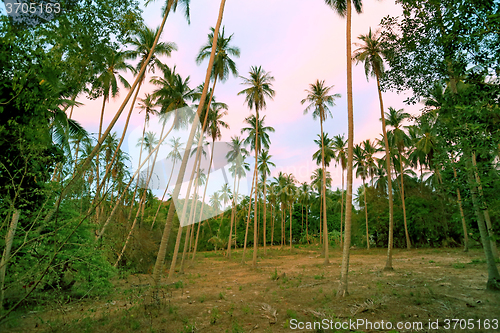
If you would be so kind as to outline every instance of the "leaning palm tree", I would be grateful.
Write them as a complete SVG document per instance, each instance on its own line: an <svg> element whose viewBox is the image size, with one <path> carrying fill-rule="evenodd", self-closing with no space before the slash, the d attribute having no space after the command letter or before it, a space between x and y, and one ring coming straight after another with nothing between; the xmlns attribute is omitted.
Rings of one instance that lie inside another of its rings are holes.
<svg viewBox="0 0 500 333"><path fill-rule="evenodd" d="M301 104L310 103L304 111L305 115L309 110L314 109L312 114L314 119L320 118L320 130L321 128L320 136L322 141L321 145L322 149L321 156L321 161L323 173L322 173L324 177L326 173L325 154L325 146L323 130L323 123L328 116L332 117L331 111L329 110L328 106L335 106L335 98L340 98L341 94L329 94L333 86L325 86L325 82L317 80L314 84L310 84L310 89L306 91L308 95L306 98L301 101ZM323 229L324 251L325 256L324 263L325 265L329 264L328 243L327 216L326 218L326 182L323 178L323 187L322 191L323 201Z"/></svg>
<svg viewBox="0 0 500 333"><path fill-rule="evenodd" d="M382 135L384 139L387 189L389 201L389 226L388 247L387 260L384 270L393 270L392 261L393 238L394 220L394 206L392 188L392 175L390 163L390 149L387 137L385 115L382 95L380 83L380 79L384 72L383 59L385 55L385 51L383 47L381 38L377 34L372 34L370 29L368 35L362 35L358 37L363 43L359 43L359 48L354 52L353 59L364 63L366 77L375 76L376 80L380 106L382 129Z"/></svg>
<svg viewBox="0 0 500 333"><path fill-rule="evenodd" d="M365 213L366 235L367 249L370 249L369 239L368 216L366 196L366 186L365 182L368 175L367 159L367 155L363 148L359 145L354 146L354 168L356 168L356 177L361 177L363 182L363 189L364 199Z"/></svg>
<svg viewBox="0 0 500 333"><path fill-rule="evenodd" d="M255 162L254 171L255 185L257 185L258 177L256 177L258 165L258 152L260 147L259 143L259 111L266 109L266 98L274 99L275 92L272 88L272 81L274 81L274 77L273 77L259 66L259 67L252 66L249 73L249 78L241 77L244 85L249 87L239 92L238 95L244 94L246 97L245 101L250 109L255 108L256 113L255 120L256 118L255 135ZM257 190L255 190L254 217L254 241L253 266L255 269L257 265L257 251L258 247L257 240Z"/></svg>
<svg viewBox="0 0 500 333"><path fill-rule="evenodd" d="M263 219L263 233L264 255L268 254L267 253L266 248L266 223L267 207L266 186L267 176L270 175L270 171L269 166L276 167L274 163L270 161L272 155L269 155L268 150L264 150L259 156L259 161L258 169L263 177L263 198L264 202Z"/></svg>
<svg viewBox="0 0 500 333"><path fill-rule="evenodd" d="M406 119L410 117L411 114L405 113L403 109L397 110L389 106L389 112L384 115L388 118L386 124L394 128L389 132L389 137L392 137L393 140L398 152L399 157L399 161L401 182L401 195L403 210L404 223L406 240L407 248L410 249L411 245L407 226L406 213L405 199L404 188L404 176L403 178L404 161L405 157L403 155L405 148L409 143L409 138L403 129L402 122Z"/></svg>
<svg viewBox="0 0 500 333"><path fill-rule="evenodd" d="M348 117L348 139L347 178L347 194L346 199L347 205L346 209L345 232L341 273L340 286L337 295L342 296L347 295L347 279L349 263L349 255L351 232L352 195L353 167L353 153L354 135L353 112L352 82L351 47L351 0L326 0L325 3L338 13L342 17L346 17L346 47L347 69L347 95ZM362 12L362 0L352 0L357 14Z"/></svg>

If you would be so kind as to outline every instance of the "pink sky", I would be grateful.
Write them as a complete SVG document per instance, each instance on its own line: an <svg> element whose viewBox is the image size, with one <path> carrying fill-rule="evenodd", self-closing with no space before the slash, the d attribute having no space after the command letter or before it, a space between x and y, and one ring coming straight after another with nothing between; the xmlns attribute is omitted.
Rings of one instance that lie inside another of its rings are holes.
<svg viewBox="0 0 500 333"><path fill-rule="evenodd" d="M334 117L324 122L324 129L330 136L347 133L347 122L345 32L346 22L320 0L259 0L245 1L227 0L223 22L227 36L234 33L232 44L241 48L241 58L235 59L240 75L247 76L251 66L261 66L275 77L274 88L276 95L275 100L269 100L265 112L267 126L273 126L277 131L271 135L272 146L269 151L276 166L272 173L273 177L280 171L293 173L300 182L308 181L312 172L317 166L311 161L312 153L318 149L314 142L320 130L319 120L314 121L311 114L303 115L304 106L299 103L306 95L305 89L317 79L325 80L327 85L335 85L331 92L343 95L331 110ZM170 15L161 40L177 42L178 49L171 57L162 59L169 66L177 66L177 70L183 77L190 76L192 88L202 83L205 77L207 61L198 67L194 60L201 46L205 44L210 27L215 26L220 2L212 1L192 1L191 12L191 25L187 24L181 12ZM363 66L353 66L353 83L355 144L367 139L378 138L381 128L377 90L374 80L366 81ZM245 117L249 116L250 112L244 103L244 96L236 96L243 87L239 78L230 77L226 82L217 86L215 93L217 100L229 104L229 115L224 119L232 128L223 131L223 141L229 141L231 136L239 135ZM353 16L352 27L352 41L357 43L357 36L368 32L369 28L376 29L381 19L386 15L397 16L402 10L392 1L364 0L362 14ZM86 105L75 110L74 117L91 132L97 132L102 100L93 101L79 100ZM420 106L407 106L402 103L405 97L394 93L384 93L385 107L404 108L409 113L417 113ZM145 9L145 23L152 28L158 26L161 20L159 8L162 2L157 1ZM120 96L108 104L104 120L105 127L109 123L127 92L123 88ZM341 172L333 164L329 169L333 178L333 189L341 186ZM132 122L131 130L141 131L144 118L136 109ZM131 136L124 147L136 161L138 149ZM155 89L148 83L141 91L140 96ZM126 111L115 128L119 130L123 127ZM359 179L354 182L355 188L362 183ZM131 83L133 77L128 73L127 77ZM157 119L153 118L151 122L153 128Z"/></svg>

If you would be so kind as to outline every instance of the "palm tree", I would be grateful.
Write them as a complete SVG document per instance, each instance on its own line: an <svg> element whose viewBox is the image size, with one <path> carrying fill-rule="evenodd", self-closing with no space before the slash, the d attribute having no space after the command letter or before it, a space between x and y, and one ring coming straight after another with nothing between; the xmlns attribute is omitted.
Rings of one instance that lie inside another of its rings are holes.
<svg viewBox="0 0 500 333"><path fill-rule="evenodd" d="M183 143L180 142L180 137L177 138L173 137L168 145L170 146L170 151L167 156L167 159L171 160L173 163L170 175L162 197L151 226L151 230L152 230L164 201L165 196L169 187L170 182L175 168L175 164L182 159L180 152Z"/></svg>
<svg viewBox="0 0 500 333"><path fill-rule="evenodd" d="M219 192L214 192L210 198L210 204L215 211L217 216L218 215L221 208L221 198Z"/></svg>
<svg viewBox="0 0 500 333"><path fill-rule="evenodd" d="M357 60L358 62L364 62L365 72L366 77L375 76L377 84L377 87L379 98L382 126L382 135L384 139L385 157L387 177L387 189L389 200L389 226L388 249L386 264L384 270L388 271L393 270L392 263L393 236L394 222L394 206L392 188L392 176L390 162L390 150L386 130L386 125L383 102L380 84L380 77L384 74L383 58L385 55L385 51L382 44L381 37L372 34L370 29L368 35L361 35L358 38L365 43L358 45L360 46L354 53L353 59Z"/></svg>
<svg viewBox="0 0 500 333"><path fill-rule="evenodd" d="M296 181L297 182L294 176L291 173L286 176L286 181L287 183L285 188L286 190L287 204L289 209L290 229L289 234L290 232L290 251L292 251L292 228L293 224L292 221L292 217L293 205L297 197L297 193L295 185Z"/></svg>
<svg viewBox="0 0 500 333"><path fill-rule="evenodd" d="M175 208L171 205L169 208L164 230L161 241L155 266L153 273L153 280L157 286L160 280L160 276L166 254L169 237L175 212ZM198 107L197 114L199 117L203 109L207 91L213 66L216 48L216 40L218 36L218 32L221 25L225 4L225 0L221 0L221 4L219 10L219 14L214 33L214 42L205 79L204 88L202 93L200 105ZM186 150L183 157L175 187L172 195L173 199L177 199L180 192L182 180L184 176L189 156L189 151L191 147L196 129L193 125L186 146ZM193 174L188 185L187 191L188 195L191 189Z"/></svg>
<svg viewBox="0 0 500 333"><path fill-rule="evenodd" d="M220 198L222 201L224 209L225 209L227 204L229 201L231 197L231 188L230 188L228 183L224 183L220 191Z"/></svg>
<svg viewBox="0 0 500 333"><path fill-rule="evenodd" d="M234 185L235 191L233 196L229 238L227 255L230 260L231 256L231 251L233 235L233 226L235 218L235 212L238 200L239 184L240 179L246 175L246 170L250 170L248 164L244 162L245 157L249 154L244 146L244 142L237 136L231 137L231 142L227 145L231 148L226 155L227 161L232 164L229 170L232 174L234 179ZM234 230L235 230L234 234L236 235L236 224ZM238 180L238 185L236 185L236 180Z"/></svg>
<svg viewBox="0 0 500 333"><path fill-rule="evenodd" d="M230 73L235 77L238 77L238 73L235 62L229 57L232 56L239 58L240 54L240 51L238 47L230 46L231 41L233 34L226 38L224 32L224 26L221 33L219 30L216 46L211 75L211 79L213 79L213 84L208 101L205 108L209 109L212 101L216 83L218 79L222 82L225 82L228 78ZM211 27L211 33L208 34L208 43L201 47L196 58L196 63L199 65L206 59L210 57L212 47L214 46L214 39L215 29ZM207 117L206 116L201 118L203 119ZM204 124L207 122L204 119Z"/></svg>
<svg viewBox="0 0 500 333"><path fill-rule="evenodd" d="M308 182L303 182L299 188L300 192L299 199L302 206L301 210L302 214L302 227L303 225L303 208L305 205L306 209L306 237L308 244L309 242L308 227L308 223L309 207L311 199L311 193L310 185L306 183Z"/></svg>
<svg viewBox="0 0 500 333"><path fill-rule="evenodd" d="M270 161L272 155L269 155L268 150L264 150L259 156L258 162L259 162L258 166L258 170L259 170L263 177L263 195L264 201L263 224L263 233L264 255L268 254L267 253L266 248L266 232L267 228L266 224L267 206L266 186L267 176L270 175L270 171L269 166L276 167L274 163Z"/></svg>
<svg viewBox="0 0 500 333"><path fill-rule="evenodd" d="M366 186L365 182L369 172L367 164L367 155L363 148L359 145L355 145L353 153L354 153L354 168L356 168L356 177L360 176L362 178L363 184L364 203L365 209L366 234L367 249L370 249L369 239L368 216L367 208L366 193Z"/></svg>
<svg viewBox="0 0 500 333"><path fill-rule="evenodd" d="M337 164L340 164L342 171L342 181L341 204L341 209L340 232L340 241L341 247L343 244L343 232L342 228L344 223L343 224L344 212L344 172L347 166L346 146L347 142L342 135L336 135L333 139L333 147L334 153L336 157L335 159Z"/></svg>
<svg viewBox="0 0 500 333"><path fill-rule="evenodd" d="M354 137L352 83L351 46L351 0L325 0L325 3L338 13L342 17L346 17L346 47L347 69L347 94L348 116L348 134L347 183L347 195L346 199L347 205L346 209L345 230L345 239L344 243L341 273L340 286L337 295L342 296L347 295L347 278L349 262L349 255L351 231L352 194L352 183L353 177L352 173L353 167L353 143ZM353 0L354 7L357 13L362 13L362 0Z"/></svg>
<svg viewBox="0 0 500 333"><path fill-rule="evenodd" d="M259 111L266 109L266 98L274 99L275 92L272 88L272 81L274 81L274 77L273 77L259 66L259 67L252 66L249 73L249 78L241 77L244 85L249 87L239 92L238 95L246 95L245 101L250 109L255 108L256 113L255 117L256 121L255 132L255 164L254 168L255 184L257 184L258 178L256 177L258 165L258 151L260 150L259 131ZM257 190L255 190L254 219L254 241L253 266L255 269L257 265L257 251L258 247L257 240Z"/></svg>
<svg viewBox="0 0 500 333"><path fill-rule="evenodd" d="M403 173L404 165L404 159L403 152L408 144L409 142L409 137L404 131L402 127L402 122L411 116L407 113L405 113L403 109L397 110L389 106L389 112L384 115L388 118L386 124L394 128L390 132L393 139L398 151L400 168L401 186L401 195L403 210L404 223L407 247L409 249L411 248L411 244L410 240L407 226L406 213L404 189Z"/></svg>
<svg viewBox="0 0 500 333"><path fill-rule="evenodd" d="M323 123L328 116L332 117L331 111L329 110L328 106L335 106L335 98L340 98L341 94L336 94L328 95L333 86L327 87L324 83L326 82L317 80L314 84L310 84L310 89L305 91L308 93L306 98L301 101L301 104L308 102L310 103L304 111L305 115L310 109L314 109L313 114L313 118L315 119L319 118L321 131L320 136L322 141L321 145L322 149L321 155L322 173L323 177L326 175L325 152L325 146L323 130ZM326 211L326 180L323 178L323 187L322 191L323 201L323 237L325 258L324 263L325 265L329 264L328 243L328 235Z"/></svg>

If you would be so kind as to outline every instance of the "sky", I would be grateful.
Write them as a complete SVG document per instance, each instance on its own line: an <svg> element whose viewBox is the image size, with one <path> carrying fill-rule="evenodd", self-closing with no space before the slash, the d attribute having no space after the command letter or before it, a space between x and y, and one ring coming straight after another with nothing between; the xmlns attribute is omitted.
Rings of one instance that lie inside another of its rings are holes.
<svg viewBox="0 0 500 333"><path fill-rule="evenodd" d="M264 112L266 125L274 127L276 131L270 134L271 141L270 154L276 166L272 171L271 178L280 172L293 173L298 182L309 182L312 171L318 167L312 160L312 154L318 149L314 141L320 132L319 120L314 120L311 113L304 115L305 106L300 103L307 95L305 90L318 79L333 87L330 92L342 94L331 109L333 116L325 121L324 130L330 137L339 134L347 136L346 20L340 17L321 0L255 0L249 1L227 0L223 20L226 35L233 34L232 45L241 48L241 58L234 58L240 75L247 77L251 66L260 66L274 77L273 88L276 93L274 100L268 100ZM187 23L181 10L169 16L160 41L176 42L178 49L168 58L159 58L170 67L176 66L177 73L184 77L189 76L192 88L204 82L208 60L197 66L195 59L201 46L206 44L210 27L216 24L220 2L213 0L191 0L191 25ZM363 66L353 64L354 138L355 144L367 139L373 140L380 136L381 128L379 103L375 80L366 78ZM224 121L230 125L230 129L222 129L223 141L229 141L232 136L239 135L245 118L252 114L245 104L245 97L236 95L244 88L241 78L231 76L227 81L216 86L215 95L218 101L228 103L229 109ZM386 16L399 16L402 9L391 0L364 0L363 13L352 15L352 41L357 43L359 34L366 34L370 28L376 30L381 19ZM75 110L73 118L80 122L89 132L97 133L102 100L92 101L80 98L85 105ZM131 154L133 167L137 167L139 148L135 147L142 130L144 115L135 108L123 149ZM407 106L403 102L407 96L386 91L384 95L384 104L416 115L421 105ZM161 22L161 1L156 1L144 9L145 23L155 29ZM120 95L106 106L104 127L109 123L126 95L126 91L123 87ZM332 189L341 188L341 169L333 164L329 167L332 177ZM115 127L120 135L130 104ZM148 130L160 131L158 119L152 118ZM140 97L156 88L147 82L141 90ZM361 179L355 179L354 188L362 184ZM133 82L132 74L124 74L129 82ZM154 191L157 196L162 192Z"/></svg>

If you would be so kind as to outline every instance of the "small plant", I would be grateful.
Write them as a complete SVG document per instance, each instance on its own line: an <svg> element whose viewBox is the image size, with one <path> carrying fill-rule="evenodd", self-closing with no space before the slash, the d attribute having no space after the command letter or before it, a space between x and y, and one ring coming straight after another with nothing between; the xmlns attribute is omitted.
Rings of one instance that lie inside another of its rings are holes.
<svg viewBox="0 0 500 333"><path fill-rule="evenodd" d="M275 281L279 279L279 277L276 267L274 273L271 274L271 280Z"/></svg>
<svg viewBox="0 0 500 333"><path fill-rule="evenodd" d="M456 269L461 269L465 268L465 264L461 263L456 263L451 266Z"/></svg>
<svg viewBox="0 0 500 333"><path fill-rule="evenodd" d="M199 302L202 303L206 300L206 295L204 294L200 297Z"/></svg>
<svg viewBox="0 0 500 333"><path fill-rule="evenodd" d="M183 288L184 285L182 280L180 280L174 283L175 290L176 289Z"/></svg>
<svg viewBox="0 0 500 333"><path fill-rule="evenodd" d="M297 312L291 309L287 309L286 313L288 318L293 319L297 319Z"/></svg>
<svg viewBox="0 0 500 333"><path fill-rule="evenodd" d="M242 286L240 284L239 289L240 292L242 290Z"/></svg>
<svg viewBox="0 0 500 333"><path fill-rule="evenodd" d="M225 294L222 292L220 292L219 295L219 299L221 300L225 299Z"/></svg>
<svg viewBox="0 0 500 333"><path fill-rule="evenodd" d="M247 305L245 305L242 309L243 313L245 314L249 314L250 310L250 307Z"/></svg>
<svg viewBox="0 0 500 333"><path fill-rule="evenodd" d="M322 273L320 274L322 275L315 275L314 278L316 280L321 280L325 278L324 276L324 272Z"/></svg>
<svg viewBox="0 0 500 333"><path fill-rule="evenodd" d="M435 261L431 260L429 260L429 263L435 263Z"/></svg>
<svg viewBox="0 0 500 333"><path fill-rule="evenodd" d="M210 320L210 322L213 326L216 323L220 316L219 315L219 311L217 307L214 307L211 311Z"/></svg>
<svg viewBox="0 0 500 333"><path fill-rule="evenodd" d="M244 333L245 331L239 324L236 320L235 322L233 322L231 333Z"/></svg>

